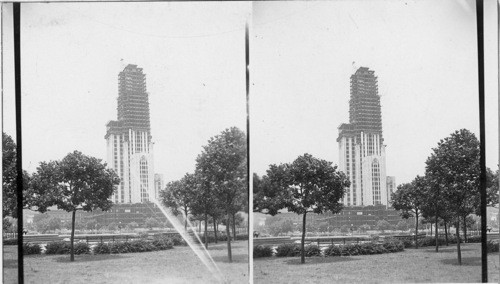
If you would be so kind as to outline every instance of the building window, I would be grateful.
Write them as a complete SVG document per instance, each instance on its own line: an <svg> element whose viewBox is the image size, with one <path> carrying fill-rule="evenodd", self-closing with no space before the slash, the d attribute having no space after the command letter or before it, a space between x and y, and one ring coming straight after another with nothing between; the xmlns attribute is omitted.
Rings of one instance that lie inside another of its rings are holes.
<svg viewBox="0 0 500 284"><path fill-rule="evenodd" d="M372 163L372 189L373 199L374 205L378 205L381 204L380 187L380 170L379 163L377 159L374 159Z"/></svg>
<svg viewBox="0 0 500 284"><path fill-rule="evenodd" d="M148 181L148 163L145 156L142 156L140 162L140 188L141 202L147 201L149 200L148 189L149 188Z"/></svg>

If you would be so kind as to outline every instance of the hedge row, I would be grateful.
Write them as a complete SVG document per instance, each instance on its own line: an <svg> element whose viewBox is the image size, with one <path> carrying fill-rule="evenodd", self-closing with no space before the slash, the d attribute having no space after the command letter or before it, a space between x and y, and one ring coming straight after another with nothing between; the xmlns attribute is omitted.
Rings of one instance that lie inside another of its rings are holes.
<svg viewBox="0 0 500 284"><path fill-rule="evenodd" d="M404 251L404 245L402 241L394 240L390 240L381 244L373 242L368 243L339 245L331 245L322 252L319 246L315 245L309 245L305 246L305 256L309 257L316 256L340 256L361 255L378 254ZM280 257L295 257L301 255L301 249L299 244L282 244L277 247L276 250L275 256ZM273 251L271 246L258 245L254 247L253 258L265 257L269 257L273 255Z"/></svg>
<svg viewBox="0 0 500 284"><path fill-rule="evenodd" d="M435 246L436 242L435 237L429 236L426 237L418 239L418 246L420 247L431 246ZM405 248L411 247L415 247L415 245L414 238L410 236L402 239L400 239L404 244ZM481 236L471 236L467 238L467 243L480 243L481 241ZM457 242L457 237L451 234L448 238L448 243L451 244L456 244ZM445 237L438 237L438 245L441 246L446 245L446 241ZM460 239L462 243L464 242L464 238L462 236Z"/></svg>
<svg viewBox="0 0 500 284"><path fill-rule="evenodd" d="M497 240L495 241L488 241L487 244L487 252L490 253L495 252L499 252L499 241Z"/></svg>
<svg viewBox="0 0 500 284"><path fill-rule="evenodd" d="M76 255L93 253L94 254L109 254L143 252L165 250L172 249L174 245L174 241L168 238L156 238L152 241L144 240L142 239L125 242L99 243L91 249L89 245L85 242L80 242L74 243L74 252ZM47 243L46 247L45 254L49 255L66 254L70 254L70 242L61 241ZM25 255L32 254L41 254L41 248L39 244L25 243L23 246L23 251Z"/></svg>
<svg viewBox="0 0 500 284"><path fill-rule="evenodd" d="M226 234L218 234L217 237L217 241L219 242L223 242L227 241L227 237ZM236 236L236 240L248 240L248 234L242 234L238 235L238 233ZM207 236L208 242L209 243L214 243L215 241L215 236L212 234L211 234ZM199 236L201 241L204 242L204 234L200 234ZM231 234L231 238L232 240L232 236Z"/></svg>
<svg viewBox="0 0 500 284"><path fill-rule="evenodd" d="M46 254L69 254L70 252L70 243L62 241L57 241L55 242L51 242L46 245L45 255ZM78 255L83 254L88 254L90 253L90 249L89 245L85 242L78 242L74 243L74 254Z"/></svg>
<svg viewBox="0 0 500 284"><path fill-rule="evenodd" d="M40 254L41 254L41 248L39 244L25 243L23 245L23 255Z"/></svg>
<svg viewBox="0 0 500 284"><path fill-rule="evenodd" d="M98 243L93 249L93 254L113 254L126 253L145 252L162 250L173 249L173 241L169 240L161 239L151 241L137 240L126 242L102 243Z"/></svg>
<svg viewBox="0 0 500 284"><path fill-rule="evenodd" d="M377 243L350 244L337 246L335 245L330 245L324 252L324 256L341 256L364 255L381 254L386 253L399 252L404 250L404 244L399 241L389 241L381 244Z"/></svg>
<svg viewBox="0 0 500 284"><path fill-rule="evenodd" d="M4 239L3 241L3 245L17 245L18 241L18 239L16 238L13 238L9 239Z"/></svg>

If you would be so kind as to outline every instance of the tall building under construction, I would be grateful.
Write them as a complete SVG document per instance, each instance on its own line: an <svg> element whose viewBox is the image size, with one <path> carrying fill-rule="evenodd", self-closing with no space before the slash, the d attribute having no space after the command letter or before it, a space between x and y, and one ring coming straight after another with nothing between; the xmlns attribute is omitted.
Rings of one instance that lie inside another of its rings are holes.
<svg viewBox="0 0 500 284"><path fill-rule="evenodd" d="M155 185L155 178L153 164L153 145L150 126L150 115L148 94L146 88L146 79L143 69L129 63L119 74L117 120L108 122L105 138L107 142L107 165L116 171L121 180L117 190L112 197L113 203L138 203L150 201L151 197L158 198L158 191Z"/></svg>
<svg viewBox="0 0 500 284"><path fill-rule="evenodd" d="M347 206L380 205L388 205L391 190L395 188L395 177L386 177L386 170L385 147L383 138L380 100L377 79L373 71L365 67L361 67L350 77L349 123L342 124L338 127L339 133L337 140L339 147L339 169L347 175L351 183L350 187L344 197L343 203Z"/></svg>

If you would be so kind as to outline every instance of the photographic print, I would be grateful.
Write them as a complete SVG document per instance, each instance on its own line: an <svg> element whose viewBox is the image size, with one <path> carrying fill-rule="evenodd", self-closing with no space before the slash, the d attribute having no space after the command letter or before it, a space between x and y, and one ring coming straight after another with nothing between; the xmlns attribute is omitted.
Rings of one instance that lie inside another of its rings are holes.
<svg viewBox="0 0 500 284"><path fill-rule="evenodd" d="M22 161L25 183L23 198L23 231L24 273L25 283L248 283L248 186L247 177L245 23L251 12L251 3L191 2L104 3L99 3L21 3L21 40L22 116L21 125L15 125L14 114L13 61L12 32L12 4L3 4L4 84L4 166L7 149L15 154L15 127L22 128ZM3 241L14 240L8 245L4 242L4 283L17 283L17 261L16 230L10 229ZM4 193L4 219L12 226L16 225L15 204L9 207ZM9 189L15 192L15 180Z"/></svg>
<svg viewBox="0 0 500 284"><path fill-rule="evenodd" d="M475 1L318 1L255 2L253 6L251 37L251 124L250 157L253 180L253 283L332 283L477 282L481 280L480 193L480 166L477 33ZM489 246L489 281L498 281L498 109L496 77L490 75L489 80L494 83L487 98L487 166ZM491 44L487 54L495 67L497 55ZM490 18L495 20L496 14L485 12ZM490 31L497 31L490 19ZM492 1L488 8L496 9Z"/></svg>

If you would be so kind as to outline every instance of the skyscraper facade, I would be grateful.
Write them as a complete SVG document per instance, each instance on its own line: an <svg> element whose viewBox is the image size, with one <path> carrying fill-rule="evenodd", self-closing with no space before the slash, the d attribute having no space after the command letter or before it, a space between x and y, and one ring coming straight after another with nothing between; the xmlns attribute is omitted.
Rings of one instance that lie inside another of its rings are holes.
<svg viewBox="0 0 500 284"><path fill-rule="evenodd" d="M113 203L138 203L150 201L150 197L157 198L158 194L155 185L155 180L153 164L153 145L150 127L149 102L146 87L146 78L143 70L135 65L129 64L119 74L118 78L119 83L118 108L117 106L118 117L116 121L109 121L106 126L107 130L105 138L107 142L107 158L108 166L115 170L121 180L117 190L112 197Z"/></svg>
<svg viewBox="0 0 500 284"><path fill-rule="evenodd" d="M350 77L349 123L342 124L338 127L339 133L337 140L339 148L339 169L347 175L351 183L350 187L344 197L343 203L347 206L374 205L388 205L388 198L386 169L385 148L382 132L382 125L380 99L377 79L373 71L365 67L361 67Z"/></svg>

